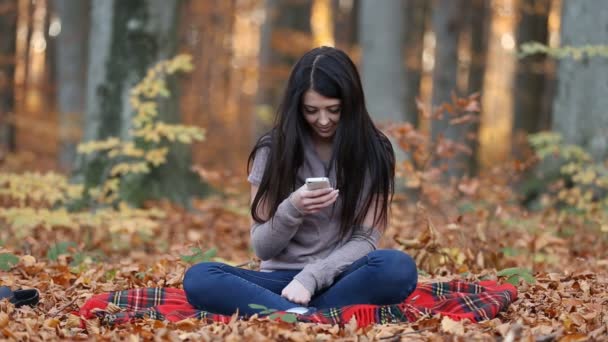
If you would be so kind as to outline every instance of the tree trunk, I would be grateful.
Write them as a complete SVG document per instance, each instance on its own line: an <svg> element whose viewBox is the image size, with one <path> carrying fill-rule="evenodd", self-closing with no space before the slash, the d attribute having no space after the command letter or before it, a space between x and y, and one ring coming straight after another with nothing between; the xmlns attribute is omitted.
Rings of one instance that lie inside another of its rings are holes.
<svg viewBox="0 0 608 342"><path fill-rule="evenodd" d="M562 134L566 142L582 146L597 160L605 160L608 156L608 60L605 56L584 57L578 61L568 57L559 60L557 76L558 81L556 96L554 102L553 129ZM586 0L584 1L562 1L561 46L608 45L608 3L603 0Z"/></svg>
<svg viewBox="0 0 608 342"><path fill-rule="evenodd" d="M467 87L466 96L478 92L483 94L483 87L485 72L485 68L487 61L488 41L492 11L491 10L491 3L485 0L469 0L468 5L467 25L469 32L470 54L471 58L468 73ZM474 122L463 126L465 132L467 145L471 147L471 155L469 159L469 174L475 174L478 168L476 155L479 147L479 122ZM469 135L473 138L468 139Z"/></svg>
<svg viewBox="0 0 608 342"><path fill-rule="evenodd" d="M476 92L482 92L485 70L485 66L487 62L487 57L488 41L491 17L491 9L490 2L483 0L470 0L468 8L468 22L470 38L470 48L471 60L467 84L469 94Z"/></svg>
<svg viewBox="0 0 608 342"><path fill-rule="evenodd" d="M548 116L542 113L547 110L544 99L546 83L546 69L547 57L543 54L536 54L518 60L515 83L514 96L513 141L513 152L516 157L522 157L521 147L526 144L525 136L529 133L534 133L540 131L540 118ZM517 27L517 46L533 41L539 42L544 44L548 44L548 16L552 0L522 0L519 6L520 21Z"/></svg>
<svg viewBox="0 0 608 342"><path fill-rule="evenodd" d="M17 0L0 0L0 37L3 37L0 41L0 146L3 150L14 151L14 130L12 126L9 122L9 118L14 114L15 107L14 96L14 83L16 44Z"/></svg>
<svg viewBox="0 0 608 342"><path fill-rule="evenodd" d="M256 124L254 137L258 137L270 128L272 119L282 97L291 68L302 55L313 47L310 22L312 1L290 0L265 0L266 19L262 27L260 42L260 57L259 84L256 102Z"/></svg>
<svg viewBox="0 0 608 342"><path fill-rule="evenodd" d="M381 126L385 124L402 122L405 118L405 73L402 42L404 32L405 10L404 3L399 0L387 0L380 2L369 0L360 0L358 36L360 40L361 54L361 75L367 108L374 121ZM405 160L406 156L395 141L391 138L397 162L399 163Z"/></svg>
<svg viewBox="0 0 608 342"><path fill-rule="evenodd" d="M387 0L379 2L367 0L361 0L359 34L362 54L361 67L361 72L367 107L376 123L399 122L404 120L404 114L405 110L403 100L405 93L405 71L403 65L403 58L402 39L404 31L405 12L404 3L399 0Z"/></svg>
<svg viewBox="0 0 608 342"><path fill-rule="evenodd" d="M252 113L254 96L245 84L250 84L255 74L253 57L245 57L244 52L257 55L241 45L241 41L257 35L244 30L255 30L255 23L244 27L237 17L246 17L260 7L252 1L210 1L188 0L182 5L180 17L180 50L191 54L195 65L194 70L180 82L183 90L180 99L182 123L204 127L214 134L208 134L206 139L191 146L193 162L210 170L243 170L243 160L248 154L251 144L251 137L254 120ZM237 45L225 44L235 36L239 36ZM227 136L236 138L226 145Z"/></svg>
<svg viewBox="0 0 608 342"><path fill-rule="evenodd" d="M85 107L86 74L87 60L87 47L90 3L86 0L73 1L69 0L54 0L54 8L61 24L61 30L55 41L55 63L57 91L57 107L59 118L59 164L62 169L71 170L76 157L76 140L78 128L76 124L81 123Z"/></svg>
<svg viewBox="0 0 608 342"><path fill-rule="evenodd" d="M432 107L436 108L446 102L451 102L451 94L457 90L458 61L458 48L459 38L463 25L462 1L458 0L438 0L434 2L432 24L435 35L435 55L433 75L432 98ZM466 127L449 125L447 113L443 119L433 121L431 129L433 141L437 140L440 134L449 139L463 144L466 131ZM469 164L470 157L462 154L450 159L447 172L449 176L459 176L464 174Z"/></svg>
<svg viewBox="0 0 608 342"><path fill-rule="evenodd" d="M114 135L127 140L133 114L129 102L129 90L144 77L148 69L159 61L172 57L176 52L177 32L176 20L180 1L156 0L136 0L126 1L109 0L92 2L91 19L91 28L89 42L89 69L87 83L87 97L84 130L84 140L100 140ZM198 177L190 171L190 156L188 146L172 145L167 163L130 186L140 188L136 191L132 191L131 202L138 204L145 198L167 198L186 205L188 198L202 189ZM164 121L179 122L176 82L170 82L171 98L160 101L159 110L160 116ZM101 178L100 166L104 162L98 159L94 160L84 160L81 168L87 184L97 184Z"/></svg>
<svg viewBox="0 0 608 342"><path fill-rule="evenodd" d="M426 27L426 19L429 9L429 4L427 0L411 0L406 2L406 7L405 30L403 46L405 46L405 64L406 66L404 100L405 98L405 120L409 122L415 127L418 125L418 108L416 99L420 94L420 85L423 68L422 61L424 38Z"/></svg>
<svg viewBox="0 0 608 342"><path fill-rule="evenodd" d="M359 0L354 0L350 2L346 2L339 0L331 0L333 19L333 28L335 44L336 47L348 53L357 41L357 27L358 5Z"/></svg>

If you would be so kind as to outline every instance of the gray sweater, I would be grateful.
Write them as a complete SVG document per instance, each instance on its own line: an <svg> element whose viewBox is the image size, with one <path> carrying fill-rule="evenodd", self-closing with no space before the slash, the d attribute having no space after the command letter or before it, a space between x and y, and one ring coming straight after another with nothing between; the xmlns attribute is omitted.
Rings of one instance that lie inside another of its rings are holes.
<svg viewBox="0 0 608 342"><path fill-rule="evenodd" d="M254 221L251 227L252 246L257 256L262 259L261 270L266 271L290 269L302 270L294 277L314 295L318 291L331 285L336 277L355 261L376 249L381 234L376 228L372 229L360 227L356 227L342 239L339 235L341 199L337 200L335 205L324 209L315 214L303 215L292 203L288 197L279 206L274 216L262 225ZM307 177L328 177L334 187L336 183L335 165L328 165L320 159L309 137L303 140L304 154L304 161L297 173L295 188L302 186ZM261 148L256 154L248 179L251 184L260 185L270 148ZM363 191L369 191L367 185Z"/></svg>

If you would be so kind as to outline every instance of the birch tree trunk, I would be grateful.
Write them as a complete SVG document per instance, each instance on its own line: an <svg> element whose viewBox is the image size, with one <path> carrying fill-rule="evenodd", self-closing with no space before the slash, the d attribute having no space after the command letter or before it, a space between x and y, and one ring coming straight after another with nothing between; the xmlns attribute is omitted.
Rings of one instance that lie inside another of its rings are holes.
<svg viewBox="0 0 608 342"><path fill-rule="evenodd" d="M90 4L88 0L73 1L69 0L54 0L54 9L61 23L61 30L54 43L55 53L55 70L57 89L57 107L59 118L59 166L66 171L71 169L76 157L76 134L78 129L77 124L82 122L85 108L86 74L88 49L87 48Z"/></svg>
<svg viewBox="0 0 608 342"><path fill-rule="evenodd" d="M405 118L405 108L403 100L405 93L405 69L403 65L403 53L402 42L404 31L405 11L404 2L400 0L391 0L379 1L361 0L360 5L360 15L359 34L362 54L361 69L362 81L365 94L367 107L375 121L379 123L392 122L402 122Z"/></svg>
<svg viewBox="0 0 608 342"><path fill-rule="evenodd" d="M406 119L404 98L406 89L403 42L405 14L405 4L400 0L386 0L381 2L370 0L360 0L358 36L359 36L362 54L360 66L362 82L367 108L375 123L381 126L385 124L402 122ZM397 163L403 162L407 158L394 139L389 136L393 146Z"/></svg>
<svg viewBox="0 0 608 342"><path fill-rule="evenodd" d="M451 94L457 90L458 63L458 49L459 37L463 27L463 3L459 0L436 0L434 3L432 25L435 35L435 58L433 74L432 105L435 108L446 102L451 102ZM452 126L448 124L449 119L447 115L441 120L434 120L431 129L432 137L434 141L442 134L448 139L459 142L464 142L466 129L461 126ZM467 170L469 157L462 154L449 160L447 172L449 176L460 176Z"/></svg>
<svg viewBox="0 0 608 342"><path fill-rule="evenodd" d="M581 145L598 160L605 160L608 156L608 58L604 56L585 57L581 59L563 58L559 60L557 75L557 89L553 107L553 129L562 134L566 142ZM608 2L601 0L585 0L583 1L562 1L561 46L608 45Z"/></svg>

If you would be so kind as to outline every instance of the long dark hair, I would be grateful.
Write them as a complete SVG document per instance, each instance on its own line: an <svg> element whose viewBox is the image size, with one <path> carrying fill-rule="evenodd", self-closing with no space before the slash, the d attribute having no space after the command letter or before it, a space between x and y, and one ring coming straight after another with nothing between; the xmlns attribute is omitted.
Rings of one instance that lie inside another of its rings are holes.
<svg viewBox="0 0 608 342"><path fill-rule="evenodd" d="M268 219L260 216L258 209L263 204L269 209L268 218L273 217L280 203L295 190L296 174L303 161L303 152L302 138L304 134L310 134L310 128L302 113L302 99L305 92L311 88L323 96L341 99L341 115L333 142L333 160L335 160L337 187L342 200L340 233L344 235L355 226L361 226L369 209L374 206L375 225L384 228L388 221L388 212L394 191L395 156L391 143L385 135L374 125L366 108L362 85L356 67L348 55L339 49L328 47L318 47L304 54L292 69L285 92L277 112L274 127L259 139L248 158L248 170L257 151L265 146L270 148L263 176L257 193L251 205L251 215L256 222L261 223ZM360 190L365 188L371 189L365 193ZM365 185L367 176L369 184Z"/></svg>

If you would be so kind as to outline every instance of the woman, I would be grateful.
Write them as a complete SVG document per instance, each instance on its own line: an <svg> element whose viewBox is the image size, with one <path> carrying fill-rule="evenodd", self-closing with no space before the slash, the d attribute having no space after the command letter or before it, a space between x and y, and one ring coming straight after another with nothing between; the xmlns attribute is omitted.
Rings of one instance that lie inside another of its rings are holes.
<svg viewBox="0 0 608 342"><path fill-rule="evenodd" d="M360 78L353 62L343 51L328 47L319 47L308 52L294 65L273 129L259 139L249 157L248 170L253 160L248 179L251 184L252 246L257 256L262 260L261 271L246 270L219 263L200 263L189 269L184 277L184 289L191 304L203 310L229 315L237 311L241 314L250 315L260 311L248 305L257 304L274 309L302 313L317 309L355 304L394 304L402 301L416 288L417 274L415 263L407 254L394 250L376 250L377 243L387 223L394 182L394 153L388 138L375 127L366 109ZM310 177L328 177L333 187L308 191L304 181Z"/></svg>

